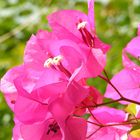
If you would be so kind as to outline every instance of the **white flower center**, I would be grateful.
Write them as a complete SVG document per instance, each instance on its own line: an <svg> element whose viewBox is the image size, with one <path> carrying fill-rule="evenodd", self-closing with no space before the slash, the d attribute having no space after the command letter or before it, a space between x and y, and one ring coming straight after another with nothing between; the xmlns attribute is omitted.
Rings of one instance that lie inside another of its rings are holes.
<svg viewBox="0 0 140 140"><path fill-rule="evenodd" d="M61 61L63 58L61 55L59 55L53 58L53 64L55 65L59 65Z"/></svg>
<svg viewBox="0 0 140 140"><path fill-rule="evenodd" d="M82 29L85 28L85 27L87 23L88 22L84 21L80 23L77 25L77 28L78 30L82 28Z"/></svg>
<svg viewBox="0 0 140 140"><path fill-rule="evenodd" d="M44 63L44 67L50 68L52 65L59 65L61 61L63 58L63 56L59 55L53 58L48 58Z"/></svg>
<svg viewBox="0 0 140 140"><path fill-rule="evenodd" d="M47 59L44 63L44 67L47 68L45 67L50 68L51 67L53 63L53 59L51 58Z"/></svg>

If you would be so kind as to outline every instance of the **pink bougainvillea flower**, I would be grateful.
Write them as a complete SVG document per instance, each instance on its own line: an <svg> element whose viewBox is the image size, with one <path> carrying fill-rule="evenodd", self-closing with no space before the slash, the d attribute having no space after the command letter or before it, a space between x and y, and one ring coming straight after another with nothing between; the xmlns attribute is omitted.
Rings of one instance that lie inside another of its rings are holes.
<svg viewBox="0 0 140 140"><path fill-rule="evenodd" d="M46 121L35 124L23 124L21 123L19 127L20 127L20 131L21 135L22 136L24 140L32 140L30 139L39 140L47 140L45 139L54 140L60 140L62 139L62 135L60 129L60 128L57 123L53 118L48 118Z"/></svg>
<svg viewBox="0 0 140 140"><path fill-rule="evenodd" d="M28 76L25 76L24 80L22 82L24 86L24 87L29 93L34 89L54 82L55 83L60 82L71 77L71 79L75 78L76 80L80 80L81 78L94 77L98 75L102 70L105 64L105 56L102 51L103 50L98 49L98 45L90 51L90 49L86 47L86 45L82 43L79 45L80 43L79 41L78 45L75 40L70 38L71 36L72 35L68 34L68 38L63 37L60 41L59 36L60 35L54 35L55 31L52 32L54 33L48 33L50 32L40 30L35 37L34 35L33 35L28 42L25 50L24 57L24 67L20 66L11 70L2 78L1 83L1 89L5 94L6 99L10 107L13 109L15 100L16 100L17 92L13 82L17 77L25 74L25 72L26 72ZM94 20L91 19L93 15L93 1L89 1L89 16L82 14L89 23L89 28L94 27ZM45 75L43 74L48 72L46 71L57 71L61 72L63 76L58 77L54 74L56 76L51 75L51 73L48 77L46 73ZM70 11L74 14L77 13L81 16L81 13L76 11ZM75 24L76 32L80 33L77 29L77 28ZM12 89L9 90L9 85ZM78 46L82 46L81 50L80 47ZM50 80L49 76L52 77ZM70 27L72 27L73 28L71 24ZM38 84L36 84L37 82L38 80ZM63 11L62 14L63 16ZM91 66L92 63L92 68Z"/></svg>
<svg viewBox="0 0 140 140"><path fill-rule="evenodd" d="M119 90L123 97L124 96L126 98L137 101L140 101L140 67L131 60L129 58L127 55L127 53L128 53L138 59L140 54L140 48L139 50L140 41L140 37L138 36L136 37L130 41L126 47L123 51L123 61L124 69L122 70L113 77L111 81L115 87ZM107 89L105 94L105 98L106 97L114 99L119 99L120 97L118 93L109 85L108 84Z"/></svg>
<svg viewBox="0 0 140 140"><path fill-rule="evenodd" d="M55 36L50 33L43 31L39 31L36 36L32 36L30 40L28 42L25 50L24 63L25 65L28 69L32 69L34 71L38 70L38 74L44 71L49 68L57 69L58 70L63 73L68 77L72 79L74 78L77 80L79 80L83 78L94 77L101 73L102 70L105 65L105 56L101 50L99 49L94 48L91 50L88 48L83 44L79 45L84 47L82 47L82 50L77 43L72 40L68 39L70 38L60 40L57 35L57 33Z"/></svg>
<svg viewBox="0 0 140 140"><path fill-rule="evenodd" d="M111 81L119 91L122 95L123 96L126 98L137 101L140 101L140 86L139 88L140 84L140 73L132 69L133 70L125 68L114 76ZM114 88L113 88L109 85L108 85L106 90L105 97L115 99L119 99L120 97L118 93L116 92Z"/></svg>
<svg viewBox="0 0 140 140"><path fill-rule="evenodd" d="M95 30L94 15L94 0L88 0L88 15L85 14L79 11L73 10L65 10L59 11L48 16L49 23L51 26L54 32L57 32L58 36L58 37L62 38L62 36L65 38L65 34L69 34L72 36L73 34L73 39L75 36L78 40L79 39L77 43L80 43L80 41L85 42L89 47L93 48L97 48L102 49L103 52L106 52L110 47L109 45L105 44L99 40L95 33L96 28ZM63 32L63 36L61 33L62 33L61 30L65 30L65 32ZM65 20L66 19L68 20Z"/></svg>
<svg viewBox="0 0 140 140"><path fill-rule="evenodd" d="M72 44L72 41L65 40L60 41L48 40L48 43L46 40L47 36L51 38L52 34L48 34L48 32L45 32L41 31L36 35L38 36L32 36L27 45L25 52L24 65L21 69L21 73L17 71L14 68L13 72L18 72L18 75L14 77L11 81L9 76L6 81L10 81L11 83L14 88L16 87L16 96L18 95L14 101L14 111L16 116L21 122L28 123L39 122L44 120L48 113L48 104L53 103L62 103L58 101L61 95L66 93L68 88L66 85L70 86L71 84L68 85L68 78L72 75L69 73L73 71L73 67L76 67L76 65L79 65L80 58L79 60L73 64L72 60L66 55L67 59L60 66L59 64L61 63L60 48L62 46L69 45L72 53L74 55L77 53L77 56L82 57L73 49L73 47L77 48L73 42ZM64 103L67 104L67 100L71 98L75 98L75 94L76 95L74 91L76 88L78 89L80 94L78 94L77 98L77 102L70 104L71 110L71 111L66 113L71 113L73 108L83 100L87 95L87 91L83 90L85 88L83 88L79 85L78 87L76 86L74 90L71 90L72 93L68 94L65 94L68 96ZM64 65L69 65L66 67L70 70L69 71L62 66ZM3 89L5 89L9 86L5 85L7 86L3 86ZM52 44L55 48L58 47L57 49L52 49ZM65 96L61 100L64 100ZM46 44L41 43L46 42ZM73 81L70 82L73 83ZM70 62L72 63L67 63Z"/></svg>
<svg viewBox="0 0 140 140"><path fill-rule="evenodd" d="M6 94L4 94L7 101L7 102L11 108L20 119L27 123L39 121L43 120L47 113L47 107L48 101L53 100L62 92L65 91L66 87L66 82L60 79L61 73L55 71L55 72L51 69L47 69L43 75L39 77L37 73L26 68L25 70L25 66L20 66L12 69L2 78L1 83L1 90ZM30 113L32 115L27 115ZM28 108L29 110L26 109Z"/></svg>
<svg viewBox="0 0 140 140"><path fill-rule="evenodd" d="M87 127L86 124L86 120L85 120L81 118L70 117L64 122L63 127L62 129L55 120L50 116L49 118L42 122L33 124L24 124L20 122L17 119L15 122L15 126L13 132L13 140L20 140L18 139L25 140L32 140L30 139L39 140L75 140L85 140Z"/></svg>
<svg viewBox="0 0 140 140"><path fill-rule="evenodd" d="M120 125L118 126L112 124L116 124L121 123L125 121L126 114L123 111L107 107L100 107L98 108L93 110L92 112L94 116L98 121L98 122L94 119L90 117L89 120L92 123L88 123L88 128L87 139L92 140L94 139L99 140L106 140L104 139L115 140L119 139L121 140L121 137L123 137L123 135L127 134L128 129L129 131L129 126ZM102 127L98 126L100 125L104 125L106 127ZM95 125L97 124L95 123L99 124L99 125ZM109 125L111 126L106 126Z"/></svg>
<svg viewBox="0 0 140 140"><path fill-rule="evenodd" d="M48 139L53 140L61 140L62 136L60 130L60 128L57 123L52 117L51 114L47 116L49 117L45 119L47 120L45 121L43 121L39 123L33 124L25 124L21 122L15 118L14 120L15 122L15 126L13 130L13 140L20 140L18 139L25 140L32 140L30 139L39 140L44 140Z"/></svg>
<svg viewBox="0 0 140 140"><path fill-rule="evenodd" d="M61 89L65 90L64 85L66 88L66 85L63 79L59 78L62 77L63 77L60 72L55 71L51 69L46 69L45 71L38 73L40 72L30 69L26 69L28 68L24 66L26 65L23 65L16 67L8 71L5 76L1 79L1 85L0 87L2 92L6 93L4 94L7 101L7 102L13 111L14 110L14 106L16 102L18 92L21 96L29 96L34 100L36 100L47 103L45 102L48 102L44 100L47 98L44 98L45 95L43 93L42 95L43 89L44 91L46 87L43 86L47 86L47 88L50 92L52 91L52 97L54 92L56 92L57 88L53 88L58 84L59 84L59 91L61 91ZM22 94L24 92L16 91L23 88L25 90L26 90L26 93L33 93L31 92L35 91L34 94L25 94L25 92ZM44 87L43 88L41 91L40 87ZM38 89L38 91L36 91L34 90ZM16 82L16 86L15 88L15 84ZM50 96L48 95L46 95L46 96ZM19 79L21 80L16 80ZM21 86L22 88L20 88ZM52 88L53 90L51 90ZM51 84L53 85L50 85Z"/></svg>
<svg viewBox="0 0 140 140"><path fill-rule="evenodd" d="M38 90L39 89L33 90L35 91L29 94L26 90L24 90L22 86L21 88L21 84L22 83L17 80L15 83L18 93L19 93L16 101L14 109L15 115L22 123L20 126L21 132L21 136L26 139L28 140L29 139L35 135L35 139L40 138L41 140L50 139L50 140L57 139L72 140L70 139L84 140L86 136L86 131L87 129L86 124L86 120L85 120L81 118L75 118L71 117L75 109L76 104L77 106L81 101L85 99L89 91L88 89L81 86L77 83L73 81L66 89L65 93L64 93L59 90L55 90L55 96L52 96L53 92L49 93L51 91L46 88ZM39 100L38 96L40 93L44 94L44 100L47 99L47 102L43 102ZM48 119L50 116L50 114L53 119L53 125L49 124L48 123ZM29 136L29 133L31 129L33 133L32 132ZM57 88L57 84L55 87L50 87L53 88ZM58 88L60 88L60 85L58 85Z"/></svg>
<svg viewBox="0 0 140 140"><path fill-rule="evenodd" d="M67 89L67 92L63 94L64 93L60 93L59 97L55 99L55 98L48 104L43 104L34 100L31 98L20 96L21 93L19 94L15 104L15 115L23 124L23 131L21 132L22 136L26 138L27 136L27 140L33 136L37 131L39 129L43 130L36 134L37 139L38 138L40 137L44 140L45 138L49 138L51 139L53 135L47 135L47 137L44 133L48 130L47 132L51 134L50 131L54 130L53 127L52 130L46 128L49 126L45 123L40 123L42 122L46 122L52 113L51 117L57 124L58 128L62 131L62 135L64 138L64 140L76 139L79 140L84 140L86 135L86 120L85 120L81 118L74 118L70 117L74 111L76 105L78 104L87 96L88 90L84 89L84 88L77 84L71 83ZM33 129L33 133L29 135L29 129ZM20 92L26 92L22 89L20 89ZM43 139L41 136L39 135L43 135ZM76 130L73 129L75 126ZM44 93L47 94L47 91Z"/></svg>
<svg viewBox="0 0 140 140"><path fill-rule="evenodd" d="M101 73L105 65L105 56L103 52L105 52L102 47L103 46L107 46L102 43L98 43L101 45L97 45L91 49L90 49L86 46L87 44L81 40L81 41L76 42L74 38L75 38L73 34L72 35L68 34L66 39L64 34L60 41L59 33L63 32L61 31L58 33L56 35L54 30L53 33L49 33L46 31L42 31L40 30L35 37L34 35L33 35L28 42L25 50L24 61L24 66L26 70L28 73L32 73L31 76L32 82L41 79L40 77L43 77L44 72L50 67L57 70L61 71L64 74L63 77L71 77L71 79L76 78L74 79L80 80L81 78L94 77ZM95 30L94 27L94 19L92 19L94 15L93 12L93 6L94 2L92 1L93 0L89 1L89 12L88 16L80 12L76 11L61 11L60 14L64 15L68 12L67 16L71 15L69 13L76 15L71 18L69 17L70 22L67 22L65 26L67 29L67 25L67 24L71 24L68 26L68 27L72 28L71 31L75 32L81 36L81 34L78 30L75 23L80 21L77 21L77 16L83 20L84 20L88 21L87 28L89 31L89 32ZM6 77L2 78L2 86L1 87L3 92L6 93L8 88L7 88L6 84L3 84L4 78ZM49 21L53 21L51 18L55 18L55 14L59 16L59 12L50 16L50 19ZM13 101L10 99L11 95L7 94L10 98L7 99L8 100ZM6 81L7 81L11 80L7 76ZM59 19L62 23L65 18L62 18L62 20ZM82 28L80 29L84 31L86 28L85 26L85 29ZM32 87L30 90L28 87L28 90L32 91ZM11 94L13 95L11 96L16 96L16 94ZM79 26L81 26L82 23L79 23ZM93 41L92 37L90 41L90 42ZM71 21L72 19L76 21ZM95 38L95 43L96 41L96 36ZM97 48L101 48L102 49L97 49ZM54 27L51 23L52 27ZM70 25L74 24L73 26ZM44 84L46 81L45 79ZM62 13L64 12L65 14ZM16 70L11 70L14 71ZM21 72L16 72L19 73ZM15 78L14 76L13 79Z"/></svg>
<svg viewBox="0 0 140 140"><path fill-rule="evenodd" d="M60 111L61 113L61 117L63 116L67 116L72 112L76 105L80 103L81 101L85 99L89 91L88 89L81 86L75 82L70 82L72 83L67 86L67 82L62 82L54 83L46 85L46 84L42 86L42 83L37 82L40 87L39 87L35 89L31 92L30 93L24 89L24 87L20 84L23 83L19 80L18 79L15 83L15 85L19 94L18 93L18 98L15 104L15 108L14 112L15 112L17 118L21 121L25 123L30 123L44 120L48 112L48 107L52 107L51 106L56 104L60 106L62 110L65 109L66 111L65 113ZM25 108L29 108L25 110L27 111L21 111L26 109ZM76 96L76 100L74 100L75 98ZM44 77L46 77L45 74ZM24 105L23 103L24 101Z"/></svg>
<svg viewBox="0 0 140 140"><path fill-rule="evenodd" d="M80 50L76 49L78 48L77 44L70 40L59 40L54 38L56 37L52 37L52 33L46 33L45 35L44 31L39 31L36 36L32 36L30 40L28 42L25 51L24 63L26 67L34 70L35 72L36 70L40 72L46 71L46 69L54 69L63 73L68 77L71 77L72 73L79 67L80 67L82 60L84 60L84 56ZM73 58L76 61L74 62L73 63ZM67 53L69 52L70 54Z"/></svg>
<svg viewBox="0 0 140 140"><path fill-rule="evenodd" d="M94 2L93 0L89 0L88 2L89 10L88 15L85 14L78 11L72 10L63 10L52 14L48 16L49 23L52 28L54 33L56 33L58 38L61 39L70 39L76 42L81 50L84 50L84 52L86 56L86 60L81 67L79 77L84 74L84 76L86 72L89 75L86 77L94 77L100 74L103 69L105 65L105 54L110 47L110 46L104 43L97 37L95 32L94 15L94 9L93 11L94 6ZM92 63L92 68L91 66ZM92 74L91 72L92 70Z"/></svg>

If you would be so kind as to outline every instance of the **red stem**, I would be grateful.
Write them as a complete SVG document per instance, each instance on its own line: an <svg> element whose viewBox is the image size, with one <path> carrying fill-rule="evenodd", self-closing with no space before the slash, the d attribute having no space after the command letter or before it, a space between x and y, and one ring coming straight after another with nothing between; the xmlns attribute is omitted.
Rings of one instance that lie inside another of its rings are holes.
<svg viewBox="0 0 140 140"><path fill-rule="evenodd" d="M108 76L105 70L104 69L105 76L107 77L105 77L101 75L97 76L102 79L112 86L117 93L118 93L120 97L121 98L117 100L119 100L128 101L126 102L134 103L140 105L140 102L135 101L127 98L122 95L117 88L113 85Z"/></svg>

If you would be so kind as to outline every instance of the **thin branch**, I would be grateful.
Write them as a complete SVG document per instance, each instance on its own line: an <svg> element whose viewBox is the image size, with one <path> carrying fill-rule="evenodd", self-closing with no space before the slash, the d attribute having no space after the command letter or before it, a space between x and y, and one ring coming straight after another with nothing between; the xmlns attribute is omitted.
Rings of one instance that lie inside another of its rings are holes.
<svg viewBox="0 0 140 140"><path fill-rule="evenodd" d="M104 76L99 75L98 77L102 79L112 86L122 99L123 98L124 98L117 88L116 88L108 78L108 75L106 79Z"/></svg>
<svg viewBox="0 0 140 140"><path fill-rule="evenodd" d="M126 101L132 103L134 103L140 105L140 102L129 99L123 96L117 88L113 85L108 76L106 71L104 69L105 76L107 77L105 77L101 75L97 76L102 79L112 86L114 89L119 95L121 97L120 100Z"/></svg>
<svg viewBox="0 0 140 140"><path fill-rule="evenodd" d="M85 138L88 139L92 136L103 127L100 127L97 129L92 133L88 136Z"/></svg>
<svg viewBox="0 0 140 140"><path fill-rule="evenodd" d="M93 118L94 119L101 125L103 124L101 123L100 122L96 117L95 117L90 109L90 108L87 107L88 110ZM86 106L86 104L84 103L82 104Z"/></svg>
<svg viewBox="0 0 140 140"><path fill-rule="evenodd" d="M103 102L105 103L97 104L88 106L80 107L83 108L87 108L94 107L92 108L97 107L98 107L110 104L121 101L122 99L121 97L120 99L114 100L107 102Z"/></svg>

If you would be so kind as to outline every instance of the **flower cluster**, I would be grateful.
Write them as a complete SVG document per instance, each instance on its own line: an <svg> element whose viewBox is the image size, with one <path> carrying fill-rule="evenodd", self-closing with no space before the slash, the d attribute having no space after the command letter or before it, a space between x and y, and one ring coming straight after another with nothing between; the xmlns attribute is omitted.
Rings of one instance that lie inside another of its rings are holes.
<svg viewBox="0 0 140 140"><path fill-rule="evenodd" d="M41 29L36 35L32 35L30 39L27 43L24 55L24 61L22 65L13 68L6 73L1 80L1 91L3 92L8 105L14 113L14 118L15 126L13 130L13 140L82 140L103 140L107 139L114 140L135 140L140 139L140 117L140 66L132 61L129 56L133 57L139 61L140 59L140 25L138 28L138 36L132 39L124 49L122 53L124 68L110 80L104 68L106 64L106 54L109 50L110 46L100 40L96 33L94 18L94 0L88 0L88 13L87 15L78 11L72 10L64 10L53 13L47 17L49 24L52 29L52 33ZM95 87L87 86L86 79L98 77L106 81L108 84L106 92L103 96ZM127 109L120 110L115 108L108 107L107 105L116 102L127 105ZM113 99L108 102L103 102L104 97Z"/></svg>

